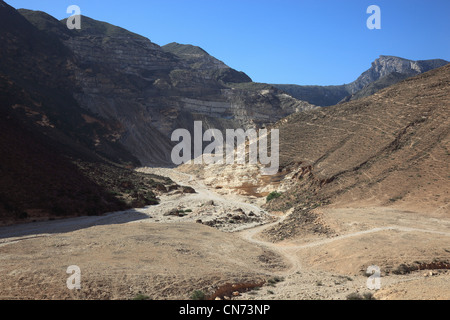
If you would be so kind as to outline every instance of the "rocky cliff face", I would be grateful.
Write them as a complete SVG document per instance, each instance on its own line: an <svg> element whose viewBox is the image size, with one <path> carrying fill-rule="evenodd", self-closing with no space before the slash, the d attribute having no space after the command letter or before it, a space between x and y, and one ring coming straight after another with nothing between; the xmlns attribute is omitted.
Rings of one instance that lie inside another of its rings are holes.
<svg viewBox="0 0 450 320"><path fill-rule="evenodd" d="M20 11L32 24L62 41L74 58L70 70L75 76L75 85L78 89L72 94L80 106L109 121L117 121L123 129L117 139L123 145L145 165L171 164L170 156L172 147L171 134L177 128L192 130L194 120L203 120L206 128L213 127L220 129L259 126L274 122L294 112L315 108L311 104L297 100L268 85L260 90L245 73L236 71L208 54L202 49L191 45L170 44L162 48L143 37L118 27L82 16L82 30L67 30L64 20L60 22L41 12Z"/></svg>
<svg viewBox="0 0 450 320"><path fill-rule="evenodd" d="M357 98L365 97L376 92L381 89L394 84L406 78L446 65L449 62L441 59L421 60L415 61L393 56L386 56L382 55L374 61L369 69L363 73L354 81L348 84L337 86L309 86L287 85L273 85L276 87L287 92L297 99L303 100L319 106L328 106L336 104L342 100L345 101L353 100ZM379 82L367 89L368 86L377 81Z"/></svg>
<svg viewBox="0 0 450 320"><path fill-rule="evenodd" d="M366 71L355 81L347 85L348 91L352 94L357 92L369 84L394 72L408 76L412 76L443 66L449 62L439 59L415 61L393 56L386 56L382 55L372 63L371 68Z"/></svg>
<svg viewBox="0 0 450 320"><path fill-rule="evenodd" d="M60 22L41 12L36 21L37 28L14 9L0 0L0 218L0 224L27 222L80 215L94 215L141 206L155 204L159 178L135 174L131 168L140 164L139 160L127 150L118 140L126 133L124 125L116 119L106 119L80 106L73 94L81 91L77 81L77 57L62 43L61 39L68 39L67 28L61 28ZM44 32L40 27L51 31ZM163 184L169 182L162 179Z"/></svg>

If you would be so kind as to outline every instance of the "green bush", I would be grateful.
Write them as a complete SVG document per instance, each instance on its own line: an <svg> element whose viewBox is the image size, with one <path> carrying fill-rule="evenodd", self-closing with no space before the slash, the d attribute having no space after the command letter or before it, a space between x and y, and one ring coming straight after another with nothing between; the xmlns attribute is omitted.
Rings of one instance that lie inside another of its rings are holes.
<svg viewBox="0 0 450 320"><path fill-rule="evenodd" d="M133 299L134 300L150 300L150 297L141 293L137 294Z"/></svg>
<svg viewBox="0 0 450 320"><path fill-rule="evenodd" d="M275 191L273 192L272 192L266 197L266 201L268 202L272 200L281 196L282 194Z"/></svg>
<svg viewBox="0 0 450 320"><path fill-rule="evenodd" d="M195 290L197 291L194 291L190 298L192 299L190 300L205 300L205 296L204 292L200 290Z"/></svg>

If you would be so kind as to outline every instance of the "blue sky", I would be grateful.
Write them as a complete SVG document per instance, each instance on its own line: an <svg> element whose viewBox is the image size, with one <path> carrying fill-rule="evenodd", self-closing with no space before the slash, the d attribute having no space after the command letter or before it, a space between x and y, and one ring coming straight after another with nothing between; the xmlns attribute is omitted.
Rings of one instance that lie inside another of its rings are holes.
<svg viewBox="0 0 450 320"><path fill-rule="evenodd" d="M330 85L348 83L356 79L380 55L393 55L415 60L438 58L450 60L450 0L421 1L415 0L304 0L146 0L109 1L93 0L5 0L13 7L44 11L59 19L68 17L66 10L69 5L78 5L84 15L122 27L147 37L159 46L174 42L197 45L235 69L246 72L255 82ZM365 26L370 14L366 13L367 6L375 4L381 8L381 30L370 30Z"/></svg>

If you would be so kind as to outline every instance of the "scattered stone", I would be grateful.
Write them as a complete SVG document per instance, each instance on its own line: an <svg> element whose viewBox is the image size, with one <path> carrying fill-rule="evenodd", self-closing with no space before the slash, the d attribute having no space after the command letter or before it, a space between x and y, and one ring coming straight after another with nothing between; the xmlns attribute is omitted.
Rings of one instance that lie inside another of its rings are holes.
<svg viewBox="0 0 450 320"><path fill-rule="evenodd" d="M231 300L231 298L227 296L224 296L224 300Z"/></svg>
<svg viewBox="0 0 450 320"><path fill-rule="evenodd" d="M164 216L179 216L179 213L177 209L172 209L168 212L164 213Z"/></svg>
<svg viewBox="0 0 450 320"><path fill-rule="evenodd" d="M210 200L206 202L205 205L210 206L215 206L215 204L213 200Z"/></svg>
<svg viewBox="0 0 450 320"><path fill-rule="evenodd" d="M196 193L195 189L191 187L183 186L182 188L182 192L185 193L191 194Z"/></svg>
<svg viewBox="0 0 450 320"><path fill-rule="evenodd" d="M220 301L218 300L223 300L219 297L216 297L215 300Z"/></svg>
<svg viewBox="0 0 450 320"><path fill-rule="evenodd" d="M239 291L235 291L231 294L235 297L236 297L240 295Z"/></svg>

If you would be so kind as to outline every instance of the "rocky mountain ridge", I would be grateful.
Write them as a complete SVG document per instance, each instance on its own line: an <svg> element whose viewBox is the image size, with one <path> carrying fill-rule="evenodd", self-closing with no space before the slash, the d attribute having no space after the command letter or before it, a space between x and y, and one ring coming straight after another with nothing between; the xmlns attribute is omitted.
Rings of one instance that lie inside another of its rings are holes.
<svg viewBox="0 0 450 320"><path fill-rule="evenodd" d="M162 48L145 38L118 27L82 16L82 30L62 30L66 20L59 21L43 13L29 10L19 10L32 24L61 41L74 57L74 61L70 69L75 75L75 84L80 89L74 92L74 97L81 107L105 119L118 122L123 130L118 137L118 141L144 165L170 165L170 153L172 145L170 135L175 129L182 128L192 130L194 120L202 120L205 124L205 130L210 125L218 129L261 126L295 112L315 108L310 104L294 99L277 89L269 86L268 90L257 90L247 75L230 68L201 49L190 45L170 44ZM247 83L246 87L235 88L234 83Z"/></svg>
<svg viewBox="0 0 450 320"><path fill-rule="evenodd" d="M275 84L274 86L285 91L296 98L304 100L319 106L328 106L336 104L342 101L348 101L367 96L381 89L389 86L409 77L446 65L449 62L441 59L419 60L415 61L393 56L380 55L379 58L372 62L371 67L360 75L356 80L348 84L333 86L308 86Z"/></svg>

